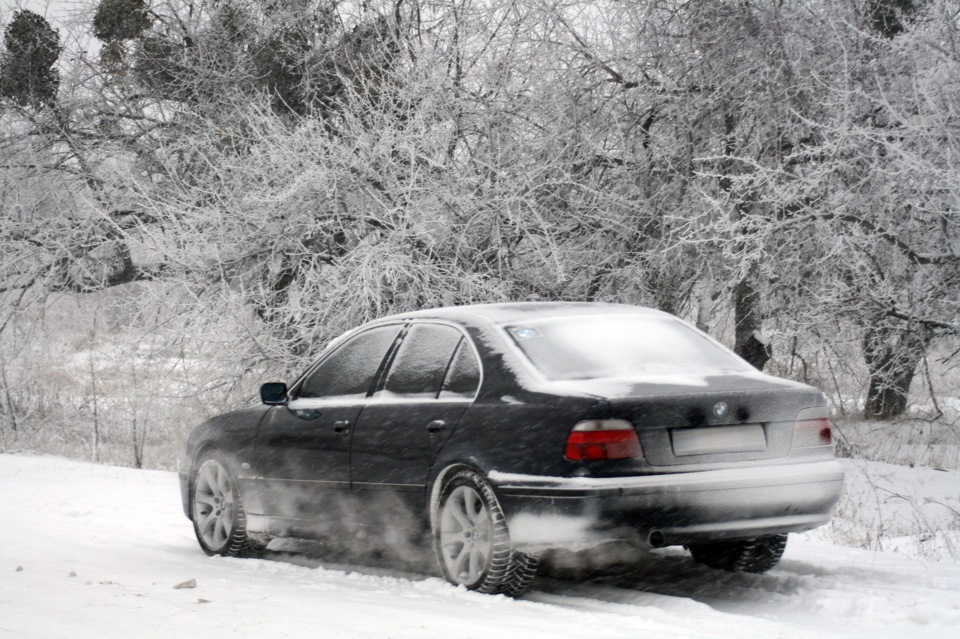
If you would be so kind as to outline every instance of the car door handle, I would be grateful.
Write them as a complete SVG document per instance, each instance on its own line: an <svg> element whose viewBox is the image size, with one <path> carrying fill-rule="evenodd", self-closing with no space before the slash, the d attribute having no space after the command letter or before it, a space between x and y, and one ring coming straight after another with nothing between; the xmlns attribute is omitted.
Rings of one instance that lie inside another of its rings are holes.
<svg viewBox="0 0 960 639"><path fill-rule="evenodd" d="M435 420L428 423L426 428L428 432L432 433L436 433L440 431L445 427L446 423L444 420Z"/></svg>
<svg viewBox="0 0 960 639"><path fill-rule="evenodd" d="M347 433L349 431L350 423L348 420L339 420L333 423L333 428L334 432L341 434Z"/></svg>

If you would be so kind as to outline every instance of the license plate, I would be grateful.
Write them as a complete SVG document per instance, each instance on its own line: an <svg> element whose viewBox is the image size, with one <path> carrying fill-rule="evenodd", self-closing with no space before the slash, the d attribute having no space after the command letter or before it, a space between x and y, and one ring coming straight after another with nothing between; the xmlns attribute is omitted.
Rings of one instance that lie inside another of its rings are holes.
<svg viewBox="0 0 960 639"><path fill-rule="evenodd" d="M676 456L713 454L739 452L760 452L766 450L766 441L764 432L761 424L741 425L703 428L675 429L671 431L674 452Z"/></svg>

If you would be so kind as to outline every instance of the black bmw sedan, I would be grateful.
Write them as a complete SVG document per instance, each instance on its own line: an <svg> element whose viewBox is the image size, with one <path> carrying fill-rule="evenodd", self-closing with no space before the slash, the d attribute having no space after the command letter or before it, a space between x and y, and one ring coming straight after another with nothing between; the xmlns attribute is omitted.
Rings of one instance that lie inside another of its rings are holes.
<svg viewBox="0 0 960 639"><path fill-rule="evenodd" d="M513 303L434 309L387 317L359 327L335 340L293 384L267 383L261 389L262 405L209 419L191 433L180 475L183 505L205 553L238 556L255 554L276 536L318 539L403 535L431 541L442 573L451 582L480 592L519 595L530 585L542 551L559 548L582 548L610 541L628 541L647 546L684 545L698 562L725 570L764 572L780 561L788 534L826 524L841 493L843 472L835 457L824 395L809 386L762 374L720 344L671 315L635 306L589 303Z"/></svg>

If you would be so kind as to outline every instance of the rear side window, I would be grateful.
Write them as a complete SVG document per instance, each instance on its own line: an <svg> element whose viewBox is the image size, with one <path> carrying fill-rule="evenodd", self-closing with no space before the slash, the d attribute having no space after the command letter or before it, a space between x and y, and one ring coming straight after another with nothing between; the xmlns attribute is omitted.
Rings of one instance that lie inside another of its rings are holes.
<svg viewBox="0 0 960 639"><path fill-rule="evenodd" d="M440 399L456 399L460 398L471 399L476 395L480 382L480 369L476 356L465 337L460 344L448 370L440 395Z"/></svg>
<svg viewBox="0 0 960 639"><path fill-rule="evenodd" d="M461 338L461 333L452 327L436 324L414 324L403 339L392 364L382 392L377 396L387 396L394 395L417 398L436 398L441 388L448 366Z"/></svg>
<svg viewBox="0 0 960 639"><path fill-rule="evenodd" d="M322 362L307 378L301 386L298 396L306 398L363 398L368 393L384 357L400 330L400 326L386 326L362 332L340 346Z"/></svg>

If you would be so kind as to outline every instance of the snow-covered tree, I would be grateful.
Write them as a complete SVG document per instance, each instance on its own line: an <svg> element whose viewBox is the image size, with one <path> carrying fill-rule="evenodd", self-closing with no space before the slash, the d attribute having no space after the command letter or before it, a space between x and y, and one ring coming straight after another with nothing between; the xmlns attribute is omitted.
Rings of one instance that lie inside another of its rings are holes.
<svg viewBox="0 0 960 639"><path fill-rule="evenodd" d="M16 12L4 31L4 50L0 59L0 100L7 99L18 107L36 109L55 105L59 84L59 73L56 65L62 49L59 35L42 16L28 10L22 10Z"/></svg>

